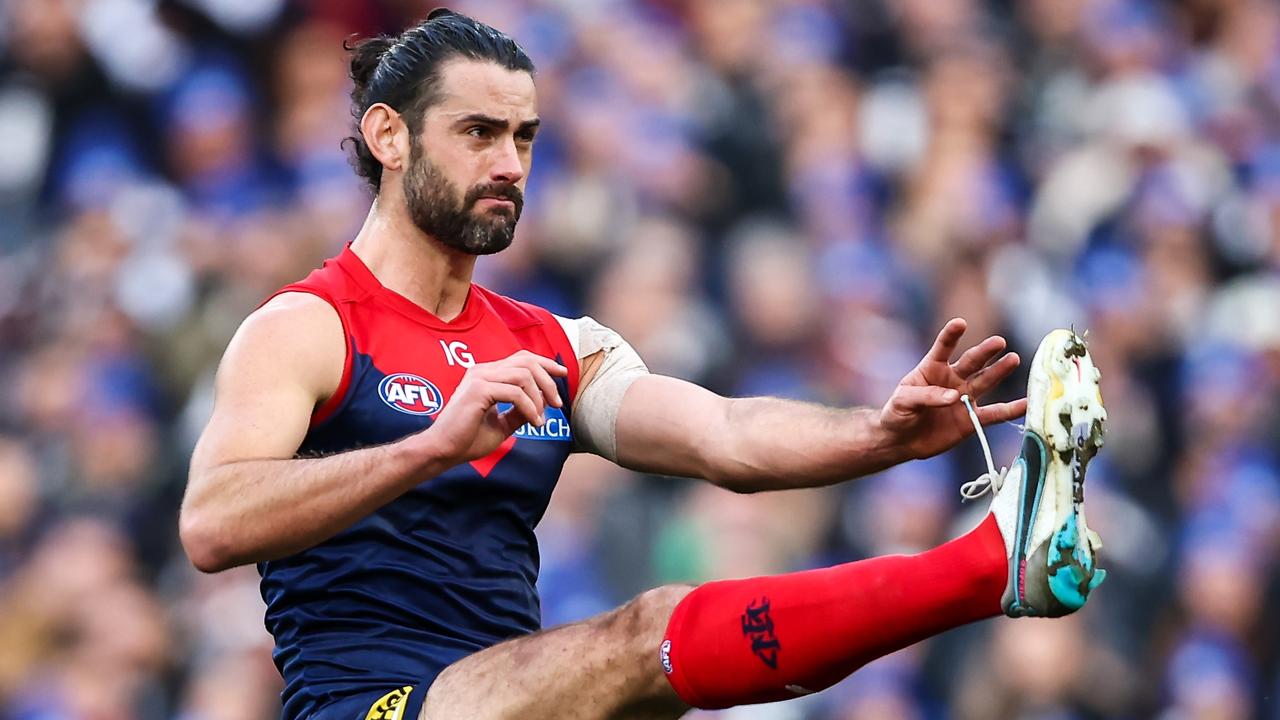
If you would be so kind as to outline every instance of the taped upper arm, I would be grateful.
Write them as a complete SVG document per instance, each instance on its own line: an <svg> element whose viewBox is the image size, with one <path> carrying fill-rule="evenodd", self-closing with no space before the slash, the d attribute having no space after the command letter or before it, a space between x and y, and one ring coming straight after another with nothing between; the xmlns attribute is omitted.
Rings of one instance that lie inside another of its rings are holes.
<svg viewBox="0 0 1280 720"><path fill-rule="evenodd" d="M630 385L639 378L648 375L649 371L636 351L615 331L588 317L568 319L557 316L579 360L580 374L579 389L573 405L572 424L576 448L599 455L613 461L617 462L616 423L619 408Z"/></svg>
<svg viewBox="0 0 1280 720"><path fill-rule="evenodd" d="M213 413L197 445L192 461L192 472L230 462L252 459L282 459L294 456L306 434L313 411L340 387L347 350L345 336L337 311L324 300L311 294L297 292L280 294L246 318L227 347L217 372Z"/></svg>

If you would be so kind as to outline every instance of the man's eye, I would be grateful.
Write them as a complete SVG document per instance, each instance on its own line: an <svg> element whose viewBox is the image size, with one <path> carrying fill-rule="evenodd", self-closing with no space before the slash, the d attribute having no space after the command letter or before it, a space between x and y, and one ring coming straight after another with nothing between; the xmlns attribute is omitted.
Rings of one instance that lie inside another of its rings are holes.
<svg viewBox="0 0 1280 720"><path fill-rule="evenodd" d="M523 143L528 144L533 142L535 136L533 132L520 132L522 133L517 133L516 137L517 141Z"/></svg>
<svg viewBox="0 0 1280 720"><path fill-rule="evenodd" d="M483 126L473 126L467 130L467 134L480 139L486 138L490 135L488 129Z"/></svg>

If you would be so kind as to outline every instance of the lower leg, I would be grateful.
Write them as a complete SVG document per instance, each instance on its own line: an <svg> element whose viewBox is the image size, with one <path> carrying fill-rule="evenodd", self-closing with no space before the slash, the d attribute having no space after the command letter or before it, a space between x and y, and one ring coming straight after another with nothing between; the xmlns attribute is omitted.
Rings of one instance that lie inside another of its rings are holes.
<svg viewBox="0 0 1280 720"><path fill-rule="evenodd" d="M619 609L596 618L505 642L457 662L440 675L428 692L419 720L552 720L640 720L677 718L692 706L712 708L779 700L825 689L869 661L953 627L998 614L1008 571L1004 542L990 515L977 529L942 546L914 556L888 556L802 573L711 583L695 589L674 585L647 592Z"/></svg>
<svg viewBox="0 0 1280 720"><path fill-rule="evenodd" d="M881 557L824 569L778 576L710 583L694 590L676 608L662 646L663 663L674 688L691 705L707 709L780 700L825 689L871 660L948 629L1001 613L1000 599L1008 576L1004 541L991 515L979 527L962 537L919 555Z"/></svg>
<svg viewBox="0 0 1280 720"><path fill-rule="evenodd" d="M423 704L420 720L666 720L680 717L689 709L663 677L657 650L674 607L693 589L688 586L667 586L648 591L618 609L587 620L505 642L458 661L443 672L432 685Z"/></svg>

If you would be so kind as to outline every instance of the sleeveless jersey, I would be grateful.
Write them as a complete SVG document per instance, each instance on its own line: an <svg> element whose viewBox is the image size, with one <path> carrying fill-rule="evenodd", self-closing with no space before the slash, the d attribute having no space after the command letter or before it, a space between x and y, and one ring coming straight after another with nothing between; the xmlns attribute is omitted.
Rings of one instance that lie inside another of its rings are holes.
<svg viewBox="0 0 1280 720"><path fill-rule="evenodd" d="M299 455L329 454L395 441L429 426L472 364L499 360L523 348L558 361L569 369L568 379L556 378L565 409L548 408L543 427L523 426L492 455L426 479L408 492L323 543L292 556L259 564L267 627L275 639L274 660L284 679L284 717L304 718L328 704L362 693L414 686L424 690L445 667L464 656L540 627L540 609L535 584L540 562L533 529L542 516L571 447L569 415L579 376L576 355L560 324L548 311L510 299L472 284L461 315L447 323L384 287L349 248L301 281L278 291L316 294L336 309L346 335L347 351L340 387L314 414Z"/></svg>

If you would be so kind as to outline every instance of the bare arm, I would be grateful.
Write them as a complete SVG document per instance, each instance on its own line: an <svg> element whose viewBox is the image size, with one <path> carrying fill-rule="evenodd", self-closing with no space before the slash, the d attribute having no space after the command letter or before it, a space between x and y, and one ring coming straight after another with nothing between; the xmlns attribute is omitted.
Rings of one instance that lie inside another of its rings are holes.
<svg viewBox="0 0 1280 720"><path fill-rule="evenodd" d="M825 485L871 473L905 459L896 448L886 445L877 427L878 412L866 409L836 409L808 403L772 398L724 398L691 383L654 374L637 380L626 394L618 419L618 449L620 465L641 471L703 478L739 493Z"/></svg>
<svg viewBox="0 0 1280 720"><path fill-rule="evenodd" d="M432 427L393 443L317 458L295 459L315 407L338 388L346 347L338 315L321 299L303 294L280 295L249 317L231 342L219 368L213 415L195 449L180 519L180 537L193 565L208 572L293 554L333 536L417 484L457 464L486 455L524 422L542 422L544 402L560 403L551 376L565 371L552 361L527 353L471 368ZM513 403L513 410L499 414L495 408L497 402Z"/></svg>
<svg viewBox="0 0 1280 720"><path fill-rule="evenodd" d="M658 376L641 377L628 389L617 417L618 462L631 469L703 478L734 491L745 492L821 486L871 473L910 459L932 456L953 446L972 431L959 395L982 396L1012 372L1019 360L1011 353L988 365L1005 347L1003 338L992 337L967 350L955 363L947 363L966 325L954 319L943 329L930 352L902 382L882 409L833 409L807 403L768 398L727 399L684 381ZM985 425L1010 419L1025 413L1025 400L979 408L979 418Z"/></svg>

